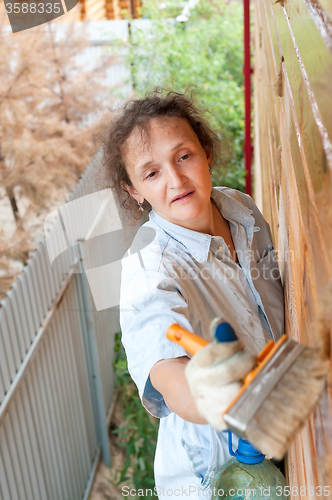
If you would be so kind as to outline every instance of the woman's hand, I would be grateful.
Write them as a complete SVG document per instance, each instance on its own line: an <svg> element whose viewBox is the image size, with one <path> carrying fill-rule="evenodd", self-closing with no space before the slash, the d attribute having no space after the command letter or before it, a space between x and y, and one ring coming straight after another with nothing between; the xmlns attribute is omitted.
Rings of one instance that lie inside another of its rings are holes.
<svg viewBox="0 0 332 500"><path fill-rule="evenodd" d="M256 360L255 356L244 350L242 344L238 341L223 343L214 343L209 344L196 353L190 361L186 364L185 373L190 389L198 411L203 418L212 426L218 430L222 430L226 429L226 425L222 417L222 415L239 392L243 384L242 380L255 365Z"/></svg>

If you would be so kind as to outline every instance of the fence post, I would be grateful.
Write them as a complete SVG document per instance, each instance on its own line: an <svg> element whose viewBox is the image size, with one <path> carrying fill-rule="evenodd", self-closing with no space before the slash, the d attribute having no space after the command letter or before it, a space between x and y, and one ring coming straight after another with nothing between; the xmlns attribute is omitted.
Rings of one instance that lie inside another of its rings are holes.
<svg viewBox="0 0 332 500"><path fill-rule="evenodd" d="M88 345L88 353L90 365L92 381L94 390L96 405L97 431L101 448L101 452L103 461L109 468L111 465L111 459L106 418L106 412L101 377L97 342L94 323L93 306L90 289L84 269L80 241L78 241L78 250L80 271L79 276L79 280L81 287L83 303L83 314L86 326Z"/></svg>

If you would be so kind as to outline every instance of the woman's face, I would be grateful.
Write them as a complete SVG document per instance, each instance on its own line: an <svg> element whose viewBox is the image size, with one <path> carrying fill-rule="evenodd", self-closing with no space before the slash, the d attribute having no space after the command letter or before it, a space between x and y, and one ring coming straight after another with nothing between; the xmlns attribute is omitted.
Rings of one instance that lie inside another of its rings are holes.
<svg viewBox="0 0 332 500"><path fill-rule="evenodd" d="M204 150L192 128L186 120L176 117L165 117L151 119L147 136L136 128L125 142L124 153L124 159L127 171L133 185L125 187L137 202L142 203L145 198L157 213L171 222L190 229L197 230L208 215L210 204L210 197L212 184L209 169L211 165L211 153Z"/></svg>

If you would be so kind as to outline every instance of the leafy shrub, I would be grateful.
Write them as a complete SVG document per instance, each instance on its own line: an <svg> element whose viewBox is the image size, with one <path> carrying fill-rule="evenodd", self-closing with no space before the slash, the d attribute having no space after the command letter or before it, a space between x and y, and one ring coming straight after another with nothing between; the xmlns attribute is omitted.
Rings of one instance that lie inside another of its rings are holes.
<svg viewBox="0 0 332 500"><path fill-rule="evenodd" d="M120 340L120 334L116 334L115 351L115 369L117 377L116 386L119 399L124 411L124 424L118 429L113 430L119 437L120 445L124 447L126 458L121 471L116 480L117 486L125 482L132 484L136 490L150 488L153 490L155 484L154 479L153 467L154 455L156 445L158 428L158 420L152 417L143 407L139 397L137 389L128 372L126 356Z"/></svg>
<svg viewBox="0 0 332 500"><path fill-rule="evenodd" d="M185 23L176 22L173 17L180 13L179 3L174 0L166 2L163 9L158 8L155 1L147 0L144 4L143 15L153 20L149 28L136 29L132 25L129 59L135 90L140 97L156 86L182 92L192 85L198 102L202 102L209 111L210 121L214 128L219 131L224 147L223 157L215 163L213 179L215 185L225 184L238 189L244 190L243 135L244 117L243 88L243 33L242 4L237 2L226 4L219 0L201 0L191 12L189 21Z"/></svg>

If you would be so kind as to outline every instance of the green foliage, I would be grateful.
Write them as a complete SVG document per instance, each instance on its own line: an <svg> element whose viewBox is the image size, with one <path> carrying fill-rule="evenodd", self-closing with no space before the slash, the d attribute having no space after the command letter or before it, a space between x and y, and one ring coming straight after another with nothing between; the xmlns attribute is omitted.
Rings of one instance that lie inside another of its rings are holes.
<svg viewBox="0 0 332 500"><path fill-rule="evenodd" d="M120 443L125 449L126 460L120 473L116 479L117 486L125 482L132 484L136 490L143 489L154 488L154 475L153 470L154 454L156 445L158 429L158 420L151 417L142 405L135 385L132 380L128 371L125 353L120 340L120 334L116 334L115 349L115 360L114 364L117 377L116 385L119 396L124 412L124 425L120 428L113 431L118 434Z"/></svg>
<svg viewBox="0 0 332 500"><path fill-rule="evenodd" d="M150 18L153 22L149 29L132 29L129 59L136 92L141 96L156 86L183 92L192 84L195 88L197 103L204 103L204 107L208 109L210 123L219 132L222 139L224 155L214 165L213 181L215 185L226 184L231 187L243 190L244 186L243 142L244 111L243 96L243 35L242 4L237 2L226 4L219 0L201 0L191 12L189 21L185 23L175 22L174 17L180 13L182 4L173 0L167 2L161 10L155 0L145 0L142 16Z"/></svg>

